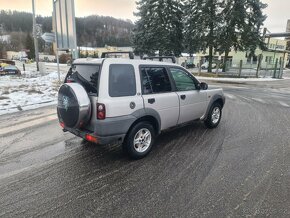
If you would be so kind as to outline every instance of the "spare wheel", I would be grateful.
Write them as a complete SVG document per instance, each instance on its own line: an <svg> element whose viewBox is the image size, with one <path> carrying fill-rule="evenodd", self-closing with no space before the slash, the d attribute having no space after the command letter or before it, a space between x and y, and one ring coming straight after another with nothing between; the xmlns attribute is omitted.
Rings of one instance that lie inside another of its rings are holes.
<svg viewBox="0 0 290 218"><path fill-rule="evenodd" d="M58 103L57 108L59 119L64 123L66 127L73 128L79 128L83 126L90 120L91 114L91 104L90 100L86 91L80 84L76 83L65 83L60 87L58 95Z"/></svg>

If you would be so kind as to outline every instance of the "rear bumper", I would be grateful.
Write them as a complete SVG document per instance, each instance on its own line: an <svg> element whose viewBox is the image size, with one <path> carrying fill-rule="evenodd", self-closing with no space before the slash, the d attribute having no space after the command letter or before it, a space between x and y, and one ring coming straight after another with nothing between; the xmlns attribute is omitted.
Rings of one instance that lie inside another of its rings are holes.
<svg viewBox="0 0 290 218"><path fill-rule="evenodd" d="M127 116L123 116L112 118L107 118L104 120L95 120L90 128L91 130L80 129L63 126L63 131L68 131L73 134L86 140L86 136L88 135L92 136L96 138L96 142L94 143L101 144L122 143L129 129L136 119L136 117L131 115L125 115ZM60 122L62 122L61 119Z"/></svg>
<svg viewBox="0 0 290 218"><path fill-rule="evenodd" d="M92 136L96 138L96 142L94 143L102 145L114 143L122 143L126 135L127 134L122 134L106 136L99 136L95 134L92 132L84 130L74 129L69 128L65 127L63 130L64 132L68 132L67 131L73 134L86 140L87 140L86 136L88 135Z"/></svg>

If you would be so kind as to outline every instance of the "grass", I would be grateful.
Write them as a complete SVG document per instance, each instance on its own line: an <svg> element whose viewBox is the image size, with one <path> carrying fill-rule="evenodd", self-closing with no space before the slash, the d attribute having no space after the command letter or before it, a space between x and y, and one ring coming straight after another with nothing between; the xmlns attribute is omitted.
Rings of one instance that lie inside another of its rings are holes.
<svg viewBox="0 0 290 218"><path fill-rule="evenodd" d="M10 94L9 90L4 90L2 93L2 95L5 95Z"/></svg>
<svg viewBox="0 0 290 218"><path fill-rule="evenodd" d="M34 89L31 89L27 91L29 95L32 94L42 94L44 93L39 90L37 90L33 88Z"/></svg>
<svg viewBox="0 0 290 218"><path fill-rule="evenodd" d="M0 96L0 100L4 100L9 99L11 98L4 96Z"/></svg>

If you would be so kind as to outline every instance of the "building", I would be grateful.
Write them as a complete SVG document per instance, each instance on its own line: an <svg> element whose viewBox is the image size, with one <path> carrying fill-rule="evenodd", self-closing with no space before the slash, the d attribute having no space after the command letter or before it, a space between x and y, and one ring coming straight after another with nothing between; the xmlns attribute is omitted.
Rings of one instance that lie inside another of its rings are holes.
<svg viewBox="0 0 290 218"><path fill-rule="evenodd" d="M238 67L241 61L243 61L243 67L255 68L257 67L259 54L263 56L262 57L261 68L273 68L277 59L279 61L282 60L285 67L288 59L287 46L287 40L273 38L269 38L264 40L268 49L263 51L259 48L256 49L254 56L249 56L249 52L243 51L236 51L232 50L229 54L229 59L230 66L234 67ZM207 62L208 58L208 49L205 53L197 53L194 59L194 63L197 64L201 61L202 63ZM214 56L214 62L221 62L224 58L224 54L220 54L216 53Z"/></svg>
<svg viewBox="0 0 290 218"><path fill-rule="evenodd" d="M286 66L288 55L287 50L286 52L287 41L285 40L273 38L270 38L265 40L266 45L268 49L264 51L260 49L256 49L254 57L250 57L247 52L239 52L232 51L229 56L232 56L232 61L233 65L237 65L240 61L241 60L243 61L243 65L252 66L254 66L258 64L258 59L259 55L262 55L262 59L261 66L263 68L273 68L277 59L279 62L281 58L282 62L283 60L284 66Z"/></svg>
<svg viewBox="0 0 290 218"><path fill-rule="evenodd" d="M103 52L133 52L133 48L131 47L122 47L110 46L106 46L104 47L98 47L94 48L90 47L78 47L80 53L85 56L88 54L88 56L93 56L97 54L100 58Z"/></svg>

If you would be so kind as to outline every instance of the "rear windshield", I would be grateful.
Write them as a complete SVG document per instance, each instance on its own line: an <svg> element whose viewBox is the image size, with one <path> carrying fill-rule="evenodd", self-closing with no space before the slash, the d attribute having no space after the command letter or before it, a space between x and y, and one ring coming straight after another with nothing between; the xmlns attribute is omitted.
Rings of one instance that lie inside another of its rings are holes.
<svg viewBox="0 0 290 218"><path fill-rule="evenodd" d="M96 93L97 95L98 89L98 84L99 74L101 66L99 65L73 65L68 74L66 78L65 82L75 82L79 83L85 88L87 92L92 93Z"/></svg>

